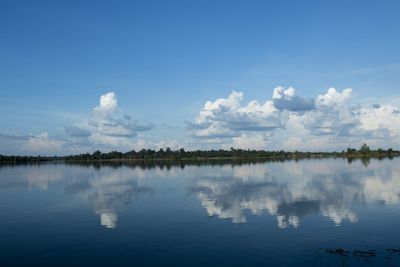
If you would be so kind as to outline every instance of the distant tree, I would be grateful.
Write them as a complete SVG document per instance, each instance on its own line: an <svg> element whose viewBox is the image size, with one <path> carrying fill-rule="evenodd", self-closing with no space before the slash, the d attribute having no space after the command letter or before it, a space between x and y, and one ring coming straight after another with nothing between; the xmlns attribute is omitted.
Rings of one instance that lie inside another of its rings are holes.
<svg viewBox="0 0 400 267"><path fill-rule="evenodd" d="M362 154L366 154L370 153L370 149L368 145L364 143L361 147L360 150L360 151Z"/></svg>
<svg viewBox="0 0 400 267"><path fill-rule="evenodd" d="M282 160L308 158L339 157L347 157L350 163L353 157L365 156L382 158L387 157L391 158L400 156L400 151L390 148L387 150L380 148L376 150L371 150L367 144L363 144L358 151L353 148L349 148L341 152L306 152L298 151L290 152L282 150L276 151L255 150L245 149L236 149L232 147L230 150L192 150L186 151L182 148L178 150L173 150L168 147L164 149L155 150L149 149L143 149L139 151L132 150L128 152L113 151L104 153L98 150L91 154L89 153L59 157L55 156L51 157L39 156L14 156L0 155L0 162L11 163L35 163L44 161L61 160L71 161L110 160L120 159L139 160L153 160L166 159L170 160L177 159L214 159L229 158L233 159L248 158L269 158L275 160ZM369 164L365 160L364 164Z"/></svg>
<svg viewBox="0 0 400 267"><path fill-rule="evenodd" d="M102 151L96 150L97 151L93 152L92 156L94 157L92 158L99 159L100 159L102 153L100 152Z"/></svg>
<svg viewBox="0 0 400 267"><path fill-rule="evenodd" d="M356 152L356 149L352 148L347 148L347 152L348 154L352 154Z"/></svg>

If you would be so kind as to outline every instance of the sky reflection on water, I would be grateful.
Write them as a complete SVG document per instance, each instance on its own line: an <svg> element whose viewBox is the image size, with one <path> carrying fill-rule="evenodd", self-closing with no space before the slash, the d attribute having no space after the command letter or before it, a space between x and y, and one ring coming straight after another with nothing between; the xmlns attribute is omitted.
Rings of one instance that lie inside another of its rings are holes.
<svg viewBox="0 0 400 267"><path fill-rule="evenodd" d="M398 250L400 237L398 226L400 222L400 160L392 159L348 162L342 159L325 159L249 164L209 164L203 165L181 164L126 165L122 164L67 165L61 164L20 165L0 167L0 255L0 266L188 266L321 266L392 266L400 261ZM360 259L360 251L367 251L371 249L378 251L376 256ZM347 256L328 252L338 248L346 249Z"/></svg>
<svg viewBox="0 0 400 267"><path fill-rule="evenodd" d="M345 221L356 223L359 219L354 207L374 204L383 205L395 205L399 203L400 189L400 166L397 159L379 161L373 160L367 164L356 161L349 164L343 160L316 160L295 161L280 163L209 166L211 165L197 166L187 165L183 168L173 167L168 169L157 167L147 169L130 165L115 168L104 166L98 168L69 165L51 164L12 167L6 166L0 169L0 190L14 187L32 189L51 190L52 185L62 185L65 195L75 196L86 201L99 217L102 226L115 229L118 225L118 214L127 205L133 205L143 195L159 194L158 184L168 182L168 179L177 178L183 183L176 185L190 196L195 196L208 215L222 219L228 219L233 223L247 223L249 214L274 216L279 228L300 227L304 218L312 214L318 214L327 218L338 227Z"/></svg>

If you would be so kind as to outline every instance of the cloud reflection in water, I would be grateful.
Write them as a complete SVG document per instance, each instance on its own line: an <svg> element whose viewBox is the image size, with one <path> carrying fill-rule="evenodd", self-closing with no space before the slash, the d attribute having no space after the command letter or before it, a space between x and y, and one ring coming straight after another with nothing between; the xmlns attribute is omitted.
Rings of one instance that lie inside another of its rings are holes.
<svg viewBox="0 0 400 267"><path fill-rule="evenodd" d="M346 220L353 223L359 220L356 211L357 205L361 206L377 204L382 205L398 205L400 198L400 164L396 164L398 160L372 160L366 167L359 161L355 161L350 164L343 160L327 159L329 160L305 160L298 162L293 161L278 163L231 165L205 165L201 166L187 165L179 167L163 168L159 166L143 167L128 165L120 167L101 166L97 168L90 166L51 164L35 166L0 167L0 190L11 188L26 188L30 190L36 187L42 190L51 190L52 186L62 186L66 195L72 195L85 200L100 218L100 224L107 228L115 228L118 224L118 215L126 206L135 202L143 195L150 195L160 193L161 184L168 184L173 180L180 180L170 185L182 189L171 191L171 195L188 192L198 200L209 216L230 220L234 223L245 223L249 220L247 214L259 215L268 214L275 217L279 228L300 227L302 219L310 215L320 214L339 226Z"/></svg>
<svg viewBox="0 0 400 267"><path fill-rule="evenodd" d="M344 221L357 222L358 218L353 208L357 204L370 204L374 203L387 204L398 204L400 192L400 166L389 161L371 161L370 165L366 167L357 162L347 165L341 160L324 160L322 161L312 161L290 162L275 164L260 164L227 168L221 168L219 173L215 173L193 179L193 185L192 192L195 192L202 205L207 211L209 216L215 216L222 219L231 219L233 223L243 223L247 222L246 211L256 215L267 213L276 217L278 226L283 229L289 226L299 227L302 218L310 214L320 214L330 219L335 225L339 225Z"/></svg>

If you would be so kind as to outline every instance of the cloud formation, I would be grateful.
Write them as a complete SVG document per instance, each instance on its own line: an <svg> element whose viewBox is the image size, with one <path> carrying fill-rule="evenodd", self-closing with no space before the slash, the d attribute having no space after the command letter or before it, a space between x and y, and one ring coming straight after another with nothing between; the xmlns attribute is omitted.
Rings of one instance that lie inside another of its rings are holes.
<svg viewBox="0 0 400 267"><path fill-rule="evenodd" d="M27 153L32 154L38 154L42 155L44 154L48 155L60 152L66 142L64 140L50 137L46 131L42 133L37 135L29 134L24 135L14 134L0 133L0 147L3 149L7 147L7 146L11 146L13 150L16 150L16 147L18 147L18 154L23 154ZM0 154L3 153L1 150Z"/></svg>
<svg viewBox="0 0 400 267"><path fill-rule="evenodd" d="M145 133L155 127L152 123L142 124L131 116L126 114L119 108L117 95L111 91L100 96L98 105L93 108L90 114L75 124L66 126L63 133L53 132L49 135L45 129L42 134L20 134L0 133L0 154L40 154L44 155L85 153L99 149L103 151L118 150L122 151L146 149L156 149L170 147L174 149L184 148L188 150L203 149L228 149L232 147L245 149L290 150L341 150L349 147L357 147L366 142L373 147L394 148L400 145L400 109L395 106L395 101L379 103L355 104L352 98L353 90L349 88L342 90L332 88L312 98L302 96L293 88L276 87L269 99L244 102L244 92L233 91L226 97L206 102L192 122L186 122L188 138L184 138L185 132L179 133L181 128L175 128L179 138L166 139L165 130L157 133L156 139L149 139Z"/></svg>
<svg viewBox="0 0 400 267"><path fill-rule="evenodd" d="M315 109L305 113L301 114L304 127L309 130L312 135L350 135L355 134L355 131L358 125L358 120L356 115L355 117L355 108L350 108L345 105L348 100L350 100L352 91L351 89L346 89L339 93L335 88L329 88L327 93L318 95L315 101ZM298 116L300 114L293 114Z"/></svg>
<svg viewBox="0 0 400 267"><path fill-rule="evenodd" d="M153 128L152 124L143 125L138 123L139 122L130 116L125 114L121 114L118 110L118 104L117 95L113 92L108 92L100 97L99 105L94 108L91 116L88 121L74 126L66 127L65 130L69 136L77 138L84 138L92 144L97 145L102 145L112 147L122 147L133 148L134 142L130 139L137 136L139 132L147 131Z"/></svg>
<svg viewBox="0 0 400 267"><path fill-rule="evenodd" d="M55 151L59 151L62 147L64 143L63 141L50 139L48 134L49 133L45 132L41 134L36 136L29 137L27 142L26 145L26 149L29 151L38 152L45 151L50 152Z"/></svg>
<svg viewBox="0 0 400 267"><path fill-rule="evenodd" d="M312 99L304 98L297 95L295 89L292 87L288 87L290 88L286 89L282 87L276 87L273 92L273 97L272 95L273 102L275 107L280 110L298 111L306 111L311 110L315 108L314 100Z"/></svg>
<svg viewBox="0 0 400 267"><path fill-rule="evenodd" d="M88 130L82 129L78 127L72 126L68 127L65 127L65 132L69 135L75 137L87 137L91 135L91 132Z"/></svg>
<svg viewBox="0 0 400 267"><path fill-rule="evenodd" d="M334 88L329 88L326 93L320 94L314 98L301 97L292 86L288 88L276 87L273 91L272 100L267 100L260 104L258 100L253 100L242 106L243 93L234 91L226 98L220 98L214 101L207 101L193 123L189 123L192 137L212 140L216 143L220 142L221 146L225 148L231 145L240 148L271 149L271 140L275 141L273 145L277 148L282 147L293 150L298 149L295 144L307 143L317 149L324 149L323 144L327 142L336 144L336 148L347 144L357 138L358 142L368 142L379 146L395 145L400 143L400 110L392 105L384 105L376 104L371 106L361 105L350 105L353 90L349 88L339 91ZM382 141L389 138L390 142ZM256 142L248 142L252 139Z"/></svg>
<svg viewBox="0 0 400 267"><path fill-rule="evenodd" d="M243 93L234 91L226 98L221 98L214 101L207 101L195 120L195 123L189 123L189 129L194 130L191 137L198 138L238 138L242 137L249 132L257 132L263 135L275 129L283 127L280 114L279 109L276 109L272 101L267 101L262 104L255 100L243 106L241 103L243 99Z"/></svg>

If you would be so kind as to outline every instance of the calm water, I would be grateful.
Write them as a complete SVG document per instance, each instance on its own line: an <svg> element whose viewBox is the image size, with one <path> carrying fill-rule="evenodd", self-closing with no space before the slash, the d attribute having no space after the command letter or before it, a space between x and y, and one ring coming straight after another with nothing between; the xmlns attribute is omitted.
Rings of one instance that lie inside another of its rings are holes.
<svg viewBox="0 0 400 267"><path fill-rule="evenodd" d="M342 158L279 163L208 165L197 166L191 165L170 168L129 166L92 166L51 164L0 167L0 266L262 266L400 266L400 252L386 250L400 247L400 159L363 162L355 161L350 164ZM340 254L326 250L342 248L347 252ZM363 252L374 249L372 255Z"/></svg>

